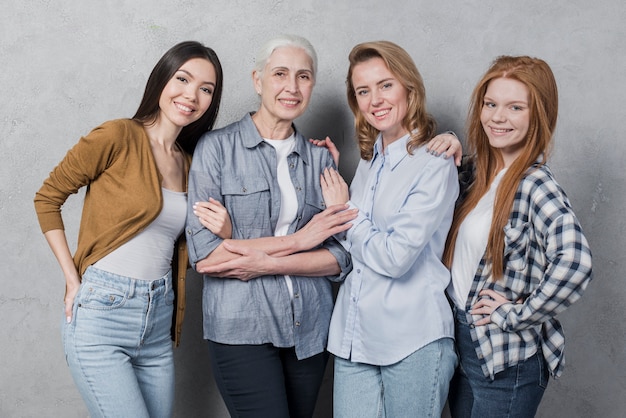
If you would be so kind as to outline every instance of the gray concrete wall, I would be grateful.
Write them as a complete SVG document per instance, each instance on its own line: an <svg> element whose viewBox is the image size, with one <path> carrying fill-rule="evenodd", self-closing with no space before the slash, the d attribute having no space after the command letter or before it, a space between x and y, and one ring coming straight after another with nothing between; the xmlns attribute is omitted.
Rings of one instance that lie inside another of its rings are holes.
<svg viewBox="0 0 626 418"><path fill-rule="evenodd" d="M437 117L440 128L462 131L470 91L491 60L499 54L526 54L541 57L551 64L559 83L561 108L552 167L570 197L594 250L595 279L581 301L561 317L567 333L567 365L563 379L551 382L538 413L539 417L622 417L626 408L624 274L626 237L624 170L626 166L624 133L626 85L626 5L621 0L437 1L418 0L390 1L285 0L265 1L220 0L122 1L33 0L4 2L0 14L0 259L2 287L0 294L0 417L85 417L87 413L66 368L60 338L64 278L38 227L32 204L33 195L52 168L81 135L107 119L132 116L140 99L149 71L165 50L181 40L195 39L214 47L222 59L226 76L224 100L218 123L222 127L258 105L250 80L254 53L264 39L281 32L291 32L307 36L318 49L320 61L318 83L309 112L298 121L300 129L312 137L332 136L342 148L342 172L350 178L357 162L351 119L344 95L348 52L355 43L386 38L401 44L412 54L425 80L431 112ZM176 350L177 376L176 417L227 417L211 376L201 336L200 283L196 274L190 274L188 289L190 302L181 347ZM75 244L82 195L67 202L64 211L71 246ZM318 417L330 417L331 380L327 379L320 398Z"/></svg>

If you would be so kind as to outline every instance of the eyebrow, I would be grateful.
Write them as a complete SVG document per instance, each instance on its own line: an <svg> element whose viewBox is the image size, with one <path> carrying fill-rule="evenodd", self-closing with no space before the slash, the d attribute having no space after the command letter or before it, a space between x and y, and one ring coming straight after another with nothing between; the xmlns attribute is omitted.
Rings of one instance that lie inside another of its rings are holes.
<svg viewBox="0 0 626 418"><path fill-rule="evenodd" d="M389 81L393 81L396 80L395 78L391 77L384 79L377 82L376 81L376 85L379 85ZM354 89L355 91L359 89L366 88L368 87L366 86L355 86Z"/></svg>
<svg viewBox="0 0 626 418"><path fill-rule="evenodd" d="M186 74L191 78L195 78L190 72L184 69L181 68L176 71L178 72L182 72ZM204 81L203 84L208 84L214 86L215 86L215 83L211 81Z"/></svg>
<svg viewBox="0 0 626 418"><path fill-rule="evenodd" d="M273 67L270 69L271 71L282 70L290 71L290 68L283 66L275 66L277 67ZM302 69L298 69L294 71L297 72L307 72L312 74L313 72L313 70L309 68L304 68Z"/></svg>
<svg viewBox="0 0 626 418"><path fill-rule="evenodd" d="M508 104L523 104L528 105L528 101L520 100L515 100L513 101L505 103ZM486 95L483 97L483 101L487 100L488 101L498 101Z"/></svg>

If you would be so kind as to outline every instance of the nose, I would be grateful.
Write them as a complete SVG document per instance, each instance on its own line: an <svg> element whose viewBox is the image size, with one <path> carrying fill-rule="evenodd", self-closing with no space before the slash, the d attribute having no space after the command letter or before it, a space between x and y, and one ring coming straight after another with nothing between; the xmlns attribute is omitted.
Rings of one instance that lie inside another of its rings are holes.
<svg viewBox="0 0 626 418"><path fill-rule="evenodd" d="M493 111L491 119L496 122L502 122L506 120L506 115L505 110L504 108L500 106L496 106L496 107Z"/></svg>
<svg viewBox="0 0 626 418"><path fill-rule="evenodd" d="M380 106L383 102L383 95L379 93L376 89L373 89L371 92L371 102L372 106Z"/></svg>
<svg viewBox="0 0 626 418"><path fill-rule="evenodd" d="M286 86L286 90L289 92L295 93L299 90L297 77L298 76L295 75L288 77L287 85Z"/></svg>
<svg viewBox="0 0 626 418"><path fill-rule="evenodd" d="M193 102L195 102L197 98L197 89L193 86L191 84L185 87L184 94L185 98Z"/></svg>

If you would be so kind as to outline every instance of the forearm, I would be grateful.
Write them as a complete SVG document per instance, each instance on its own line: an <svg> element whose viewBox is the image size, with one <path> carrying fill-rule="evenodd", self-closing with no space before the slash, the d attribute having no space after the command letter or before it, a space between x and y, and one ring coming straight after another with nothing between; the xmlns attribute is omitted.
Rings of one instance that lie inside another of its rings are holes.
<svg viewBox="0 0 626 418"><path fill-rule="evenodd" d="M298 245L298 241L294 235L266 237L243 240L227 240L238 245L242 245L253 250L261 251L270 256L277 257L284 257L302 250ZM224 248L224 242L223 242L205 258L196 263L196 270L201 271L205 267L230 261L240 257L240 254L231 252Z"/></svg>
<svg viewBox="0 0 626 418"><path fill-rule="evenodd" d="M78 284L80 281L79 273L76 268L69 248L64 230L58 229L48 230L44 235L56 258L63 272L67 285Z"/></svg>
<svg viewBox="0 0 626 418"><path fill-rule="evenodd" d="M341 269L335 257L327 249L321 249L279 257L273 257L274 272L271 274L276 274L313 277L334 276L341 273Z"/></svg>

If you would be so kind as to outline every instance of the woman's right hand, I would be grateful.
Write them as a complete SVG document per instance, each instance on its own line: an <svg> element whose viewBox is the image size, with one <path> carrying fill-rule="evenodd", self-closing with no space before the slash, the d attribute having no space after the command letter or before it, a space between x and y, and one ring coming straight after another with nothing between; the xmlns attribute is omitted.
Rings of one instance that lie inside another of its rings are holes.
<svg viewBox="0 0 626 418"><path fill-rule="evenodd" d="M64 299L65 311L66 321L68 324L72 322L72 318L73 308L74 301L80 287L80 282L76 277L71 279L66 279L66 289Z"/></svg>
<svg viewBox="0 0 626 418"><path fill-rule="evenodd" d="M293 234L300 247L301 251L309 250L324 242L327 238L345 231L353 225L349 222L357 217L358 213L358 209L349 209L347 204L328 206L324 211L320 212L313 216L309 222L302 228Z"/></svg>
<svg viewBox="0 0 626 418"><path fill-rule="evenodd" d="M194 211L193 212L198 218L201 224L214 234L223 239L228 239L232 238L232 225L230 217L225 207L220 202L210 197L208 202L196 202L193 206Z"/></svg>
<svg viewBox="0 0 626 418"><path fill-rule="evenodd" d="M312 139L308 140L314 145L327 148L331 155L335 163L335 166L338 167L339 165L340 153L337 147L332 141L328 135L324 140Z"/></svg>

